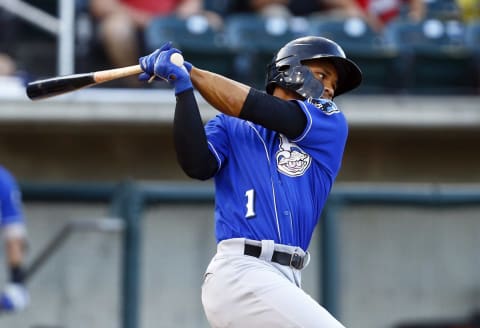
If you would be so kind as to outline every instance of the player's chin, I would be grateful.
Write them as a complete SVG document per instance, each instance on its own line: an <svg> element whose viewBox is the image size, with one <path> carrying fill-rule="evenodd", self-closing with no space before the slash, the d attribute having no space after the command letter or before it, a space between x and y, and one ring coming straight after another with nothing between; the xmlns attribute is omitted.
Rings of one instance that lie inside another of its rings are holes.
<svg viewBox="0 0 480 328"><path fill-rule="evenodd" d="M321 98L329 100L333 100L334 96L334 92L330 90L327 89L326 88L322 94Z"/></svg>

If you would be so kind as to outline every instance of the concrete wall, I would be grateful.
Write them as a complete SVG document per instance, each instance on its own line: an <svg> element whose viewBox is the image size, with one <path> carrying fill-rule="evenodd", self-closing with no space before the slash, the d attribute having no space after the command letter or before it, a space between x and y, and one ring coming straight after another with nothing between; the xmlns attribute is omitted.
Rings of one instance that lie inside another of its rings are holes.
<svg viewBox="0 0 480 328"><path fill-rule="evenodd" d="M357 206L343 209L339 215L339 315L348 327L371 328L391 328L403 320L463 317L480 306L479 249L480 208L438 209L433 210L416 207ZM171 135L173 100L171 93L148 93L123 99L117 94L78 93L67 98L35 103L16 98L0 101L0 153L3 163L23 182L78 182L119 181L128 177L151 182L186 181L185 177L176 164ZM478 97L434 99L428 98L349 97L338 101L350 120L350 137L338 183L400 182L405 183L453 183L476 184L480 181L480 154L477 150L480 139L480 115ZM141 265L142 278L140 327L207 327L200 304L200 287L202 274L214 250L212 205L154 205L146 209L142 227L143 239ZM74 234L61 250L38 272L29 285L34 302L24 314L0 317L0 327L120 327L120 235L83 232ZM31 258L69 219L104 216L109 205L27 202L26 206L31 242ZM304 288L319 300L320 259L318 235L312 245L312 262L304 274ZM206 119L216 113L200 101Z"/></svg>
<svg viewBox="0 0 480 328"><path fill-rule="evenodd" d="M200 290L203 273L215 249L215 240L213 234L213 205L159 205L148 207L144 214L141 233L143 237L141 264L141 300L140 327L208 327L201 305ZM121 235L96 232L77 231L40 267L29 283L33 305L20 315L0 316L0 327L41 327L97 328L121 327L120 314L122 304L121 293ZM48 242L68 221L105 217L107 209L100 205L27 203L25 207L30 235L30 244L29 262L34 259ZM312 263L306 272L304 279L305 288L318 298L318 253L312 257ZM1 282L6 278L0 275Z"/></svg>
<svg viewBox="0 0 480 328"><path fill-rule="evenodd" d="M170 90L137 90L129 91L87 89L70 95L32 103L23 95L0 102L0 152L3 164L10 168L21 179L29 181L117 181L128 177L145 180L170 180L187 179L176 163L172 139L172 126L174 106L174 98ZM475 150L480 142L480 97L459 97L365 96L343 96L338 99L338 104L348 117L350 133L342 168L337 181L344 182L422 182L467 183L480 182L480 152ZM198 97L203 118L207 120L218 113Z"/></svg>
<svg viewBox="0 0 480 328"><path fill-rule="evenodd" d="M341 215L339 232L340 262L340 280L341 316L348 327L383 328L414 321L465 320L476 311L480 311L480 258L477 253L480 246L480 205L473 208L442 208L399 206L354 206L344 210Z"/></svg>
<svg viewBox="0 0 480 328"><path fill-rule="evenodd" d="M31 294L31 306L23 313L12 315L0 315L0 327L24 328L37 327L103 327L107 328L122 327L119 323L120 285L120 235L78 231L72 234L56 252L38 270L29 282L28 287ZM44 203L25 203L25 213L28 218L29 242L29 263L33 260L55 235L71 220L101 217L106 217L106 207L98 205L67 203L54 204ZM2 276L0 281L4 281L6 277Z"/></svg>
<svg viewBox="0 0 480 328"><path fill-rule="evenodd" d="M415 320L462 318L480 308L480 260L478 256L480 223L479 217L480 207L442 208L380 205L358 206L345 207L338 213L339 279L339 317L347 327L372 328L391 328L400 323ZM164 327L208 327L201 308L200 289L203 272L214 251L212 205L163 204L147 207L142 221L141 293L140 328ZM71 328L96 327L101 328L120 327L121 295L121 234L79 231L72 234L62 247L40 268L29 284L33 305L22 314L0 317L0 327L67 327ZM62 226L68 221L104 217L108 207L97 204L55 203L41 203L27 202L26 207L31 245L29 258L33 259ZM304 272L304 289L320 301L320 260L319 235L317 230L311 247L312 261Z"/></svg>

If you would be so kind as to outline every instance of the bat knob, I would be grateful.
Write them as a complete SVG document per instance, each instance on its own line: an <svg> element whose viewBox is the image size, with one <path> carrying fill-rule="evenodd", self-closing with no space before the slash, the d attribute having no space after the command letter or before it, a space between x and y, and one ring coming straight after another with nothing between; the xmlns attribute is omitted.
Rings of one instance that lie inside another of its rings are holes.
<svg viewBox="0 0 480 328"><path fill-rule="evenodd" d="M182 67L184 63L184 59L182 55L179 53L173 53L170 57L170 62L179 67ZM169 74L168 79L163 78L167 81L170 80L175 80L176 78L177 77L173 74ZM148 81L148 83L151 83L157 77L156 75L152 75L152 76Z"/></svg>
<svg viewBox="0 0 480 328"><path fill-rule="evenodd" d="M177 66L182 67L184 63L184 59L182 55L179 53L173 53L170 57L170 61Z"/></svg>

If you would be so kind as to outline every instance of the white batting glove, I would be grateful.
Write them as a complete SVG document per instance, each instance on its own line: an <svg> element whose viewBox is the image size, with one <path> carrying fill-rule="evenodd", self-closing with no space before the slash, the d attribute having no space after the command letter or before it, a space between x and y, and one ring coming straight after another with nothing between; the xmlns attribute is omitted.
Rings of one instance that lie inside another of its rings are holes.
<svg viewBox="0 0 480 328"><path fill-rule="evenodd" d="M23 285L16 283L8 283L4 289L4 290L0 296L0 310L10 312L20 311L25 309L28 305L30 301L29 294L27 290Z"/></svg>

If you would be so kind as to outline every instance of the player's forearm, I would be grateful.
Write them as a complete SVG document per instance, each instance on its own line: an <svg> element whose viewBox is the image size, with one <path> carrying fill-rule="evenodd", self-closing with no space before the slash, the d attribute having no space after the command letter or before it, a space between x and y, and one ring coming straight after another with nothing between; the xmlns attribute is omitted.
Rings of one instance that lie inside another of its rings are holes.
<svg viewBox="0 0 480 328"><path fill-rule="evenodd" d="M204 99L216 109L223 113L231 116L238 117L241 111L250 89L250 87L241 83L211 72L193 67L190 73L191 79L194 86L200 93Z"/></svg>
<svg viewBox="0 0 480 328"><path fill-rule="evenodd" d="M177 159L184 172L190 177L201 180L205 180L213 176L217 170L218 166L216 159L208 148L207 139L198 107L192 90L190 89L177 95L173 126L174 145L177 155Z"/></svg>
<svg viewBox="0 0 480 328"><path fill-rule="evenodd" d="M6 257L7 262L10 267L19 266L21 266L23 262L24 258L25 248L25 241L21 238L12 238L5 241Z"/></svg>
<svg viewBox="0 0 480 328"><path fill-rule="evenodd" d="M5 240L5 246L6 260L10 276L10 281L16 283L23 283L24 277L24 269L23 269L25 254L25 240L22 238L10 238Z"/></svg>

